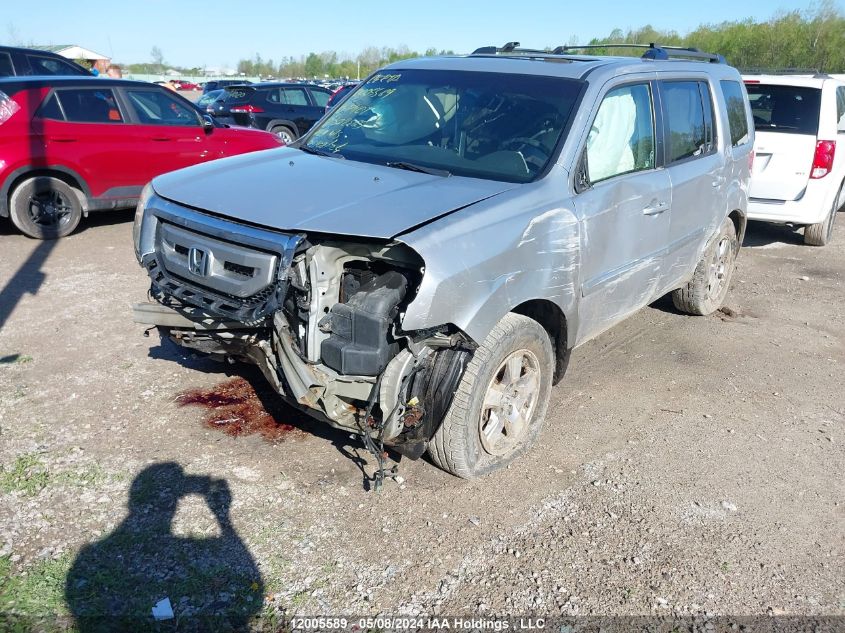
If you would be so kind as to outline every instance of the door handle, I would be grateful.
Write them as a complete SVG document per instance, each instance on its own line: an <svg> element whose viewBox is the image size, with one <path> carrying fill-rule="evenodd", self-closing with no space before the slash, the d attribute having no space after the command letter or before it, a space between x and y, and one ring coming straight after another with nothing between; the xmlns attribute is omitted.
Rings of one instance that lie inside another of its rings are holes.
<svg viewBox="0 0 845 633"><path fill-rule="evenodd" d="M665 202L660 202L655 200L643 209L642 213L647 216L656 215L660 214L664 212L669 209L669 204Z"/></svg>
<svg viewBox="0 0 845 633"><path fill-rule="evenodd" d="M156 141L168 141L173 140L169 137L151 137L151 140Z"/></svg>
<svg viewBox="0 0 845 633"><path fill-rule="evenodd" d="M54 136L49 139L55 142L64 143L75 142L78 140L77 139L73 137L60 137Z"/></svg>

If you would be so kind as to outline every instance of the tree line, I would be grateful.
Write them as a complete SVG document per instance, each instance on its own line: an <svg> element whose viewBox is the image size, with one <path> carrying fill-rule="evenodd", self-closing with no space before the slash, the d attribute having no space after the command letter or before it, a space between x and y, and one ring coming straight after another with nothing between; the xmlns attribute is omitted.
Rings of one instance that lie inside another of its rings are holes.
<svg viewBox="0 0 845 633"><path fill-rule="evenodd" d="M617 28L606 37L592 39L588 44L595 45L641 43L657 42L666 45L698 48L707 52L722 54L730 64L742 70L775 70L798 69L840 73L845 72L845 14L832 2L826 1L807 10L783 12L766 21L747 20L703 25L683 36L674 31L659 31L649 25L625 32ZM624 49L597 49L599 53L622 54ZM638 54L635 50L628 54Z"/></svg>
<svg viewBox="0 0 845 633"><path fill-rule="evenodd" d="M625 31L617 28L604 37L590 39L586 44L601 46L613 44L646 44L654 42L669 46L693 47L709 52L722 54L729 63L743 70L779 70L794 69L845 72L845 14L832 0L824 0L808 9L780 12L768 20L758 21L752 18L740 21L704 24L684 35L672 30L658 30L649 25ZM414 57L453 54L453 50L439 50L431 48L421 52L412 50L406 46L378 48L370 45L355 56L330 51L314 52L298 57L285 57L278 61L256 54L252 59L241 59L236 66L237 72L249 76L285 78L349 78L364 77L380 67L393 62ZM166 64L160 49L154 47L151 56L153 62L128 65L129 72L160 72ZM600 54L641 55L636 49L605 48L589 52ZM202 69L168 66L198 75ZM586 43L573 36L567 43L571 45ZM549 52L561 42L545 47Z"/></svg>

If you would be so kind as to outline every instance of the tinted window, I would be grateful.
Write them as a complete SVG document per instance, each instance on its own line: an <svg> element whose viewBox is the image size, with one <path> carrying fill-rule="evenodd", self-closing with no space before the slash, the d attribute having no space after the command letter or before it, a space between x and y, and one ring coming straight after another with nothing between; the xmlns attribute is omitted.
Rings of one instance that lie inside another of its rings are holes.
<svg viewBox="0 0 845 633"><path fill-rule="evenodd" d="M71 63L56 58L27 55L32 75L80 75L84 74L81 68Z"/></svg>
<svg viewBox="0 0 845 633"><path fill-rule="evenodd" d="M113 93L110 89L91 88L89 89L62 89L56 92L67 120L75 122L100 123L118 123L123 121L121 114Z"/></svg>
<svg viewBox="0 0 845 633"><path fill-rule="evenodd" d="M739 146L749 142L749 128L745 104L745 96L741 84L735 81L723 80L720 83L725 100L728 114L728 121L732 146Z"/></svg>
<svg viewBox="0 0 845 633"><path fill-rule="evenodd" d="M639 84L619 87L612 90L604 97L590 131L587 142L587 169L589 182L594 183L622 174L654 168L654 128L652 108L651 92L648 84Z"/></svg>
<svg viewBox="0 0 845 633"><path fill-rule="evenodd" d="M317 106L322 107L326 106L331 96L331 93L321 91L317 90L311 90L312 97Z"/></svg>
<svg viewBox="0 0 845 633"><path fill-rule="evenodd" d="M41 118L61 120L64 120L64 116L59 105L58 99L55 93L54 93L43 103L36 115Z"/></svg>
<svg viewBox="0 0 845 633"><path fill-rule="evenodd" d="M10 55L7 53L0 53L0 76L14 76L14 71Z"/></svg>
<svg viewBox="0 0 845 633"><path fill-rule="evenodd" d="M281 103L289 105L305 106L309 105L304 89L292 88L283 88L280 92Z"/></svg>
<svg viewBox="0 0 845 633"><path fill-rule="evenodd" d="M705 125L705 113L698 82L663 82L663 99L668 136L667 141L667 164L691 157L703 155L707 149L708 126Z"/></svg>
<svg viewBox="0 0 845 633"><path fill-rule="evenodd" d="M781 85L769 85L753 83L747 83L746 88L751 106L755 129L759 131L776 131L780 132L816 135L818 131L821 90L816 88Z"/></svg>
<svg viewBox="0 0 845 633"><path fill-rule="evenodd" d="M837 128L838 132L845 132L845 86L839 86L836 93L837 99Z"/></svg>
<svg viewBox="0 0 845 633"><path fill-rule="evenodd" d="M161 90L145 90L127 90L126 93L141 123L155 125L199 126L200 122L196 111L190 108L172 96Z"/></svg>

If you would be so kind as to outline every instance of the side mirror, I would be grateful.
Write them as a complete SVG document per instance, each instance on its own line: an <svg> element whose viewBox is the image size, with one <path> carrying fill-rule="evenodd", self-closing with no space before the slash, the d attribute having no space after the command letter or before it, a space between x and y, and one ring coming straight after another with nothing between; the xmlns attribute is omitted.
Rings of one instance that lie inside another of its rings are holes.
<svg viewBox="0 0 845 633"><path fill-rule="evenodd" d="M214 130L215 126L214 120L213 120L212 116L208 114L203 114L202 117L202 124L204 129L206 133L210 133Z"/></svg>
<svg viewBox="0 0 845 633"><path fill-rule="evenodd" d="M585 148L580 161L579 161L575 177L575 187L576 193L581 193L591 188L591 185L589 181L588 175L587 152Z"/></svg>

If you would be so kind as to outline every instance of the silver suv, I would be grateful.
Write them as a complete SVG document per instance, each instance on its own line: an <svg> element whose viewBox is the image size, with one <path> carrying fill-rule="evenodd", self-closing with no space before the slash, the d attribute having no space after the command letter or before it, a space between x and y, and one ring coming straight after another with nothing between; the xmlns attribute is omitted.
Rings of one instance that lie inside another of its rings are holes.
<svg viewBox="0 0 845 633"><path fill-rule="evenodd" d="M289 147L221 160L158 177L145 190L136 215L134 235L137 258L152 278L152 303L136 305L136 321L153 324L178 344L204 353L256 363L282 397L336 427L358 433L382 466L384 444L414 459L427 450L436 465L467 479L499 468L530 447L541 430L552 388L564 375L571 350L670 291L677 309L702 316L719 308L726 296L745 225L753 135L747 97L738 72L717 55L650 45L641 58L577 55L562 47L551 52L521 49L513 42L502 48L483 48L468 56L415 59L396 63L370 76L302 139Z"/></svg>

